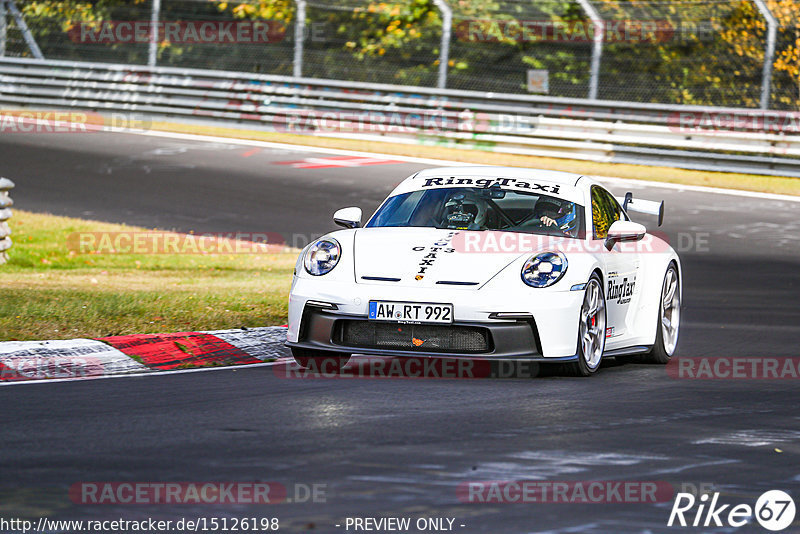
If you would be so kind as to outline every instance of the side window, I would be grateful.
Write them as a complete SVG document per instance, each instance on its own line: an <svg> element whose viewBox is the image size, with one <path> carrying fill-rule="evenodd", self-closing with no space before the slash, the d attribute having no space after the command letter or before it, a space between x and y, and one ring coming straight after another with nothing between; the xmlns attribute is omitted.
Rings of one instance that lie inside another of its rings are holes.
<svg viewBox="0 0 800 534"><path fill-rule="evenodd" d="M608 230L612 223L620 219L622 210L614 197L605 190L597 186L592 186L591 191L592 212L593 226L595 239L604 239L607 235Z"/></svg>

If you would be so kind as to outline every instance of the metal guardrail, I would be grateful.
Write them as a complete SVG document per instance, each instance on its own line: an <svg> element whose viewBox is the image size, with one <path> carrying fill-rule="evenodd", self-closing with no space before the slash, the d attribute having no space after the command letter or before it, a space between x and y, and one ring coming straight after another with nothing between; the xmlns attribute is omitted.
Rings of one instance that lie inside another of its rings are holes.
<svg viewBox="0 0 800 534"><path fill-rule="evenodd" d="M220 124L244 124L254 128L322 136L436 145L506 153L768 175L800 176L800 118L793 113L749 109L653 104L516 95L252 74L237 72L6 58L0 59L0 105L38 109L80 109L111 113L137 113L147 117L200 120ZM720 121L736 128L718 127Z"/></svg>
<svg viewBox="0 0 800 534"><path fill-rule="evenodd" d="M10 180L6 178L0 177L0 264L5 263L8 259L8 250L12 247L12 242L10 237L11 231L8 222L12 215L12 210L9 208L14 204L9 195L10 189L14 188L15 184Z"/></svg>

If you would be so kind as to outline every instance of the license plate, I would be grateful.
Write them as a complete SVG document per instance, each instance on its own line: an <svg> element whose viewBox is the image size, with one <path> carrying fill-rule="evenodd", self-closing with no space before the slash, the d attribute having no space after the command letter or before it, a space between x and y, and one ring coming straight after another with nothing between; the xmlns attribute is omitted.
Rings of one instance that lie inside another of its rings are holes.
<svg viewBox="0 0 800 534"><path fill-rule="evenodd" d="M375 301L369 301L369 319L379 321L393 321L409 323L428 323L449 324L453 322L453 304L444 304L409 302Z"/></svg>

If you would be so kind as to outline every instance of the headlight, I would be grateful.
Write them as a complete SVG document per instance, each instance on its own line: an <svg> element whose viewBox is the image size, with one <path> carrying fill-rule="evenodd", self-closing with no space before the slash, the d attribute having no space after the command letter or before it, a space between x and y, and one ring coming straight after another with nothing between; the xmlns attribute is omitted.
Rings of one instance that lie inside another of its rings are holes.
<svg viewBox="0 0 800 534"><path fill-rule="evenodd" d="M527 260L522 269L521 274L522 280L531 287L542 288L550 286L556 283L566 272L568 264L566 257L562 253L554 252L545 252L536 255Z"/></svg>
<svg viewBox="0 0 800 534"><path fill-rule="evenodd" d="M326 274L332 270L337 264L341 255L341 248L338 242L332 238L325 238L317 241L307 250L304 259L304 266L306 271L311 275L318 276Z"/></svg>

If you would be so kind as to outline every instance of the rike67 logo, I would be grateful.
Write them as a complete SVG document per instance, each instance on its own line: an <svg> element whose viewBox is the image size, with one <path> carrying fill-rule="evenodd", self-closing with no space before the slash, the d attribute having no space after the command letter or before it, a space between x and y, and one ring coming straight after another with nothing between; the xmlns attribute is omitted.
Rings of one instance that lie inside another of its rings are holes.
<svg viewBox="0 0 800 534"><path fill-rule="evenodd" d="M678 493L674 502L667 525L671 526L692 527L740 527L752 522L753 518L764 528L771 531L781 531L792 525L796 512L794 500L785 492L778 490L771 490L762 494L757 500L754 507L744 503L732 505L719 503L720 493L704 494L697 498L692 493Z"/></svg>

